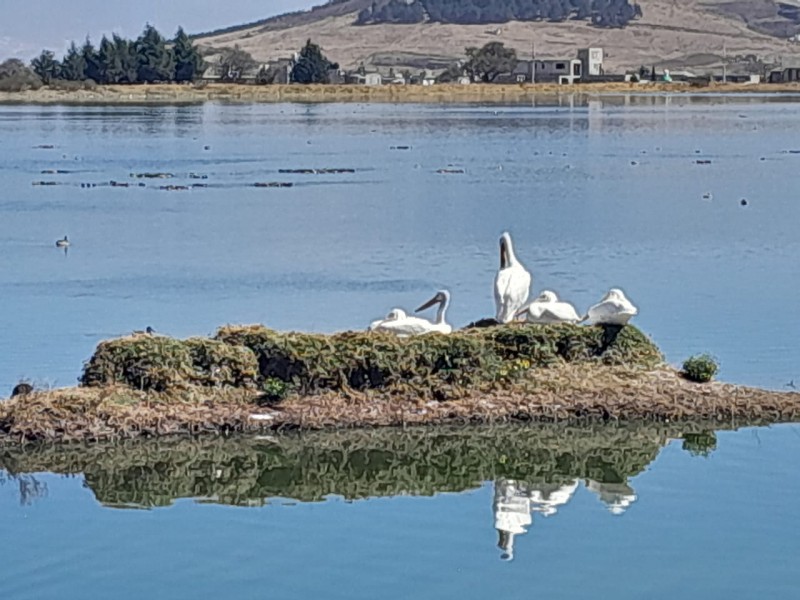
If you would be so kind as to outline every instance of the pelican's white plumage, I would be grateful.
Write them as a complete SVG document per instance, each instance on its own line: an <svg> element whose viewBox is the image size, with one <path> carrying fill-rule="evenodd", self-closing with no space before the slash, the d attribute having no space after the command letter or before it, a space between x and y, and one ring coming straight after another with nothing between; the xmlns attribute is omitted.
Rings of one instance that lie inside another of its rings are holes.
<svg viewBox="0 0 800 600"><path fill-rule="evenodd" d="M403 309L397 308L393 308L383 319L373 320L367 330L372 331L379 329L383 323L391 321L395 321L406 318L407 314Z"/></svg>
<svg viewBox="0 0 800 600"><path fill-rule="evenodd" d="M532 302L525 306L517 312L516 317L523 316L528 322L544 324L553 323L577 323L581 319L573 305L567 302L560 301L555 293L546 289Z"/></svg>
<svg viewBox="0 0 800 600"><path fill-rule="evenodd" d="M590 325L596 324L619 325L625 325L634 316L638 314L638 309L628 300L623 291L617 288L612 288L602 299L599 303L590 307L584 321Z"/></svg>
<svg viewBox="0 0 800 600"><path fill-rule="evenodd" d="M439 306L435 320L431 321L423 318L408 315L400 309L395 309L388 314L385 320L373 322L370 327L371 331L392 333L399 336L404 337L429 333L451 333L452 327L446 321L446 312L450 302L450 295L448 291L442 289L430 300L418 308L415 312L420 312L436 304Z"/></svg>
<svg viewBox="0 0 800 600"><path fill-rule="evenodd" d="M532 279L530 274L518 260L514 252L510 233L504 232L500 239L500 267L495 278L494 287L496 310L496 320L501 323L507 323L512 321L517 313L524 305L527 300Z"/></svg>

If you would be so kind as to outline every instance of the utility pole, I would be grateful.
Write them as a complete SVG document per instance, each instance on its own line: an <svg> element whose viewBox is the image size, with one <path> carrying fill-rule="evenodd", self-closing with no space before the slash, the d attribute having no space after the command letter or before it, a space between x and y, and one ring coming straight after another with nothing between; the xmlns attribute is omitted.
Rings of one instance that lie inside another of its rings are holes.
<svg viewBox="0 0 800 600"><path fill-rule="evenodd" d="M726 45L724 41L723 44L723 66L722 64L723 71L723 75L722 82L725 83L727 82L727 60Z"/></svg>
<svg viewBox="0 0 800 600"><path fill-rule="evenodd" d="M535 84L536 76L536 72L535 49L535 41L532 40L532 54L531 69L532 69L531 73L532 83Z"/></svg>

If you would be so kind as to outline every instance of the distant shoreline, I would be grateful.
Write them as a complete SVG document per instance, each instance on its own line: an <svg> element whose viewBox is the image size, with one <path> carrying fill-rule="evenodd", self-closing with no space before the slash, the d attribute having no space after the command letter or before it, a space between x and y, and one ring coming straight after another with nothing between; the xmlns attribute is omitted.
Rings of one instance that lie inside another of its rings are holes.
<svg viewBox="0 0 800 600"><path fill-rule="evenodd" d="M594 83L571 85L545 84L493 84L414 86L310 85L261 85L227 84L184 85L176 84L98 86L92 89L72 90L59 90L47 87L20 92L0 92L0 105L126 105L149 104L174 105L214 102L276 103L297 102L425 103L429 104L472 103L517 103L530 102L536 98L569 95L586 97L597 94L659 94L670 93L692 95L723 94L727 95L788 93L800 95L800 83L782 84L713 84L697 88L686 84L657 82L647 84L625 83Z"/></svg>

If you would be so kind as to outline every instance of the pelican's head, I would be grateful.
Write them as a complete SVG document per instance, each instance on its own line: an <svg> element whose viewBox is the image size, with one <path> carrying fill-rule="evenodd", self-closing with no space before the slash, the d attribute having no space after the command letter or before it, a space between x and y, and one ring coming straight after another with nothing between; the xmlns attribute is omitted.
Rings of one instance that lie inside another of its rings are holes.
<svg viewBox="0 0 800 600"><path fill-rule="evenodd" d="M558 302L558 298L555 292L549 290L545 290L536 298L535 302L542 303L551 303Z"/></svg>
<svg viewBox="0 0 800 600"><path fill-rule="evenodd" d="M415 312L420 312L438 303L445 307L449 303L450 295L447 290L440 290L428 301L415 310Z"/></svg>
<svg viewBox="0 0 800 600"><path fill-rule="evenodd" d="M621 289L617 288L611 288L607 293L603 300L625 300L626 298L624 293Z"/></svg>
<svg viewBox="0 0 800 600"><path fill-rule="evenodd" d="M405 311L399 308L393 308L386 316L385 320L391 321L400 320L406 317Z"/></svg>
<svg viewBox="0 0 800 600"><path fill-rule="evenodd" d="M513 248L510 234L508 232L504 232L501 236L499 241L500 247L500 268L505 269L511 265L513 253Z"/></svg>

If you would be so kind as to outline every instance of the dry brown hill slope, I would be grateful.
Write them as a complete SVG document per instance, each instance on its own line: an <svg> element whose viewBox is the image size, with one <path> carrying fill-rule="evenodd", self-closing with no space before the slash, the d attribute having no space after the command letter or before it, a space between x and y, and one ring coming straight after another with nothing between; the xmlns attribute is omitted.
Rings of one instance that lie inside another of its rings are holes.
<svg viewBox="0 0 800 600"><path fill-rule="evenodd" d="M537 58L572 57L578 47L600 46L606 50L606 71L613 72L645 65L715 69L724 54L731 60L738 55L755 55L767 63L800 63L800 44L790 42L786 36L800 30L800 11L795 10L799 0L638 0L644 15L623 29L600 29L586 22L570 21L559 23L514 21L497 25L465 25L426 23L406 25L388 24L354 26L358 11L370 4L370 0L341 0L312 10L285 15L226 31L201 35L196 38L201 45L213 48L238 45L262 61L289 55L298 50L308 38L321 45L328 57L346 67L354 67L361 63L390 64L392 55L405 55L397 64L414 63L408 56L463 57L465 47L499 40L516 49L521 57L530 57L533 43Z"/></svg>

